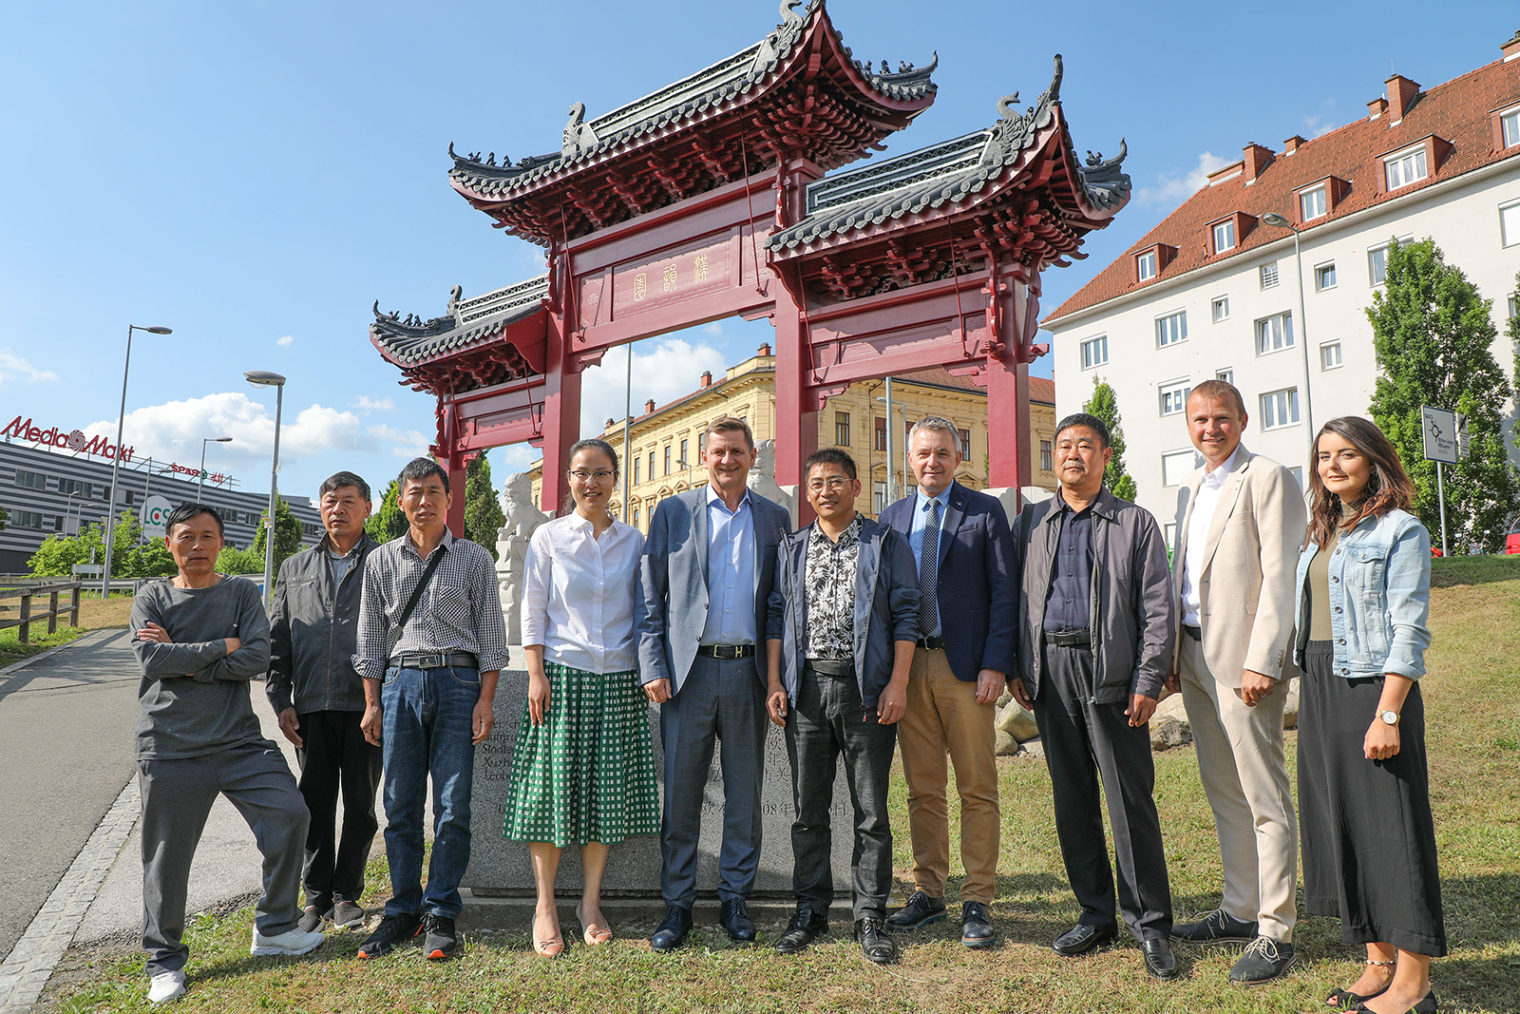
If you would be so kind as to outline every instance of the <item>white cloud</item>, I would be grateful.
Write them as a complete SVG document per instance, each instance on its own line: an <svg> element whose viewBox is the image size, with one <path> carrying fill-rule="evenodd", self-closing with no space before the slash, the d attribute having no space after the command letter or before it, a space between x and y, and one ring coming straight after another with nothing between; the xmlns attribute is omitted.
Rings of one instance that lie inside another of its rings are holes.
<svg viewBox="0 0 1520 1014"><path fill-rule="evenodd" d="M389 398L372 398L367 395L361 395L355 405L358 410L369 412L369 411L388 412L393 411L395 407L393 400Z"/></svg>
<svg viewBox="0 0 1520 1014"><path fill-rule="evenodd" d="M721 351L706 343L696 344L671 335L639 343L633 350L631 412L636 417L644 413L645 401L653 399L657 408L700 387L700 374L705 370L711 371L716 379L721 377L727 365ZM583 435L600 434L607 418L622 419L625 396L627 351L609 350L599 367L586 370L583 375L581 431Z"/></svg>
<svg viewBox="0 0 1520 1014"><path fill-rule="evenodd" d="M716 337L721 337L724 333L723 325L721 321L714 321L700 328L704 334Z"/></svg>
<svg viewBox="0 0 1520 1014"><path fill-rule="evenodd" d="M7 382L15 376L29 383L56 381L59 377L51 371L35 367L26 359L16 355L7 349L0 349L0 389L4 388Z"/></svg>
<svg viewBox="0 0 1520 1014"><path fill-rule="evenodd" d="M1214 155L1211 151L1205 151L1198 156L1196 165L1184 175L1168 174L1159 175L1152 186L1140 187L1135 194L1137 200L1144 204L1178 205L1206 185L1209 174L1231 163L1236 159Z"/></svg>
<svg viewBox="0 0 1520 1014"><path fill-rule="evenodd" d="M294 340L293 336L289 335L286 335L276 339L276 345L283 348L291 346Z"/></svg>
<svg viewBox="0 0 1520 1014"><path fill-rule="evenodd" d="M382 444L389 444L389 453L393 456L410 460L416 457L426 455L433 438L419 430L411 429L402 429L384 424L368 426L367 435Z"/></svg>
<svg viewBox="0 0 1520 1014"><path fill-rule="evenodd" d="M1337 129L1341 125L1336 122L1318 114L1312 114L1302 117L1303 128L1310 139L1317 138L1325 135Z"/></svg>

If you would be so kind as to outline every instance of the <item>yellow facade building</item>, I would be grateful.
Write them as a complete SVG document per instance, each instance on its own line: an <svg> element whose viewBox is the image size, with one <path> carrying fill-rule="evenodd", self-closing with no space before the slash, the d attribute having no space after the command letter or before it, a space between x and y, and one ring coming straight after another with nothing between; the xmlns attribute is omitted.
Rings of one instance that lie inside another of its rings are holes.
<svg viewBox="0 0 1520 1014"><path fill-rule="evenodd" d="M649 401L631 423L630 453L624 443L624 422L610 419L600 436L619 451L629 484L630 524L645 532L656 504L666 497L704 483L707 475L700 459L701 438L712 419L733 415L749 423L758 444L775 438L774 355L766 344L752 357L728 369L721 379L704 372L695 391L661 407ZM969 379L936 368L892 377L893 421L899 433L893 455L897 461L894 488L898 497L913 486L913 476L907 465L906 432L916 420L932 415L949 419L958 429L963 459L955 479L970 489L987 487L988 435L985 391ZM819 418L819 447L844 447L856 462L863 483L856 509L873 517L889 502L885 380L859 381L828 401ZM1054 384L1047 378L1029 378L1033 483L1053 491L1057 485L1051 458L1055 423ZM541 461L532 467L534 504L540 503ZM621 514L621 484L613 513Z"/></svg>

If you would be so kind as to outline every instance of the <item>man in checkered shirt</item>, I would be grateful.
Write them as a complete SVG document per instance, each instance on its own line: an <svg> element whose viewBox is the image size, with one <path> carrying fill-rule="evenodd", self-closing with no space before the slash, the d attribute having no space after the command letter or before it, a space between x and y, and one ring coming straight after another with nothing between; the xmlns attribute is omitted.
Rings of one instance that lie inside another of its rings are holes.
<svg viewBox="0 0 1520 1014"><path fill-rule="evenodd" d="M488 738L494 723L493 703L499 672L508 660L504 619L498 596L493 560L485 549L448 532L449 480L443 469L428 458L416 458L399 473L400 505L409 523L408 533L372 551L365 569L354 667L364 677L365 711L360 724L367 740L382 746L384 763L383 796L387 819L385 837L393 893L380 925L358 950L359 959L378 958L425 931L425 956L445 960L457 952L455 921L462 907L458 886L469 861L471 794L475 745ZM434 842L426 890L421 883L424 838L422 822L429 774L434 788ZM409 618L402 615L420 583L424 587ZM425 570L436 561L436 569L423 585Z"/></svg>

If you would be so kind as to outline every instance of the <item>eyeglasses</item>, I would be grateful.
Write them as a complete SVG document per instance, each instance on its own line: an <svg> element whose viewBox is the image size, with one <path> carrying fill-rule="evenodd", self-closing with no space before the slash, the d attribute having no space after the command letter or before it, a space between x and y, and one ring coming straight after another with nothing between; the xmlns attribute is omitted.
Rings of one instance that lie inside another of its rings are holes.
<svg viewBox="0 0 1520 1014"><path fill-rule="evenodd" d="M582 482L592 479L599 483L606 482L613 478L616 473L612 471L603 469L594 471L577 470L568 472L570 476L577 481Z"/></svg>
<svg viewBox="0 0 1520 1014"><path fill-rule="evenodd" d="M809 480L808 489L812 492L820 492L826 488L831 492L837 492L847 487L851 481L843 477L836 476L823 480Z"/></svg>

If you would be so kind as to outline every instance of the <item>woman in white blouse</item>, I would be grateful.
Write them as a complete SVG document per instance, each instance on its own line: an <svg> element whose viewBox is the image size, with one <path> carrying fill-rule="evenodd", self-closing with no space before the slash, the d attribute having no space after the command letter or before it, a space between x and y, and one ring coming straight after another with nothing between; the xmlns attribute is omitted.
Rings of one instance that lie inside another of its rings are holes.
<svg viewBox="0 0 1520 1014"><path fill-rule="evenodd" d="M590 438L571 447L569 474L576 511L539 527L532 536L525 563L521 626L530 682L513 763L503 836L527 842L538 891L532 938L538 954L553 958L565 950L553 894L561 850L572 844L580 847L583 875L582 898L576 910L587 945L607 944L614 936L600 908L601 883L610 847L630 835L658 833L660 820L647 707L638 685L634 614L635 578L644 540L638 531L614 519L606 509L619 480L616 452L607 442Z"/></svg>

